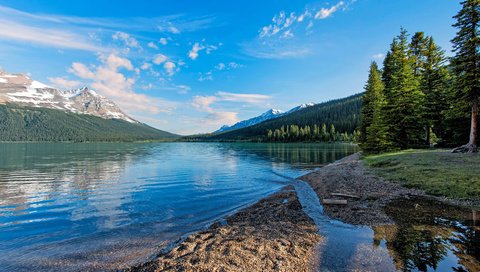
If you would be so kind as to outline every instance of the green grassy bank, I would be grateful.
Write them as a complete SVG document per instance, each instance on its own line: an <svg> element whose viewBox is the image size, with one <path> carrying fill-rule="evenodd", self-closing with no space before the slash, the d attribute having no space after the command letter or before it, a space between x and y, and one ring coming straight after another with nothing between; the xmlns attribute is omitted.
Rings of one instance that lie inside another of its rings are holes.
<svg viewBox="0 0 480 272"><path fill-rule="evenodd" d="M374 173L390 181L398 183L406 187L421 189L432 195L443 196L458 199L471 199L480 200L480 154L454 154L449 152L449 150L407 150L403 151L376 155L368 155L363 157L364 162Z"/></svg>

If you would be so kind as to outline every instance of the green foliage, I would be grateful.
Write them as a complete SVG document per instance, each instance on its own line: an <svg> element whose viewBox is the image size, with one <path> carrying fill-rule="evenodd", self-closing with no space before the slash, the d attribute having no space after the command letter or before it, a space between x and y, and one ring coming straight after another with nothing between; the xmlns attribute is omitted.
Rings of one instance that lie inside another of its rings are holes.
<svg viewBox="0 0 480 272"><path fill-rule="evenodd" d="M78 142L101 141L143 141L152 140L173 139L177 137L176 135L156 129L140 123L131 123L117 119L106 120L95 116L70 113L59 110L41 108L23 107L9 104L0 106L0 141L52 141L57 142L61 141Z"/></svg>
<svg viewBox="0 0 480 272"><path fill-rule="evenodd" d="M479 35L480 13L480 0L466 0L462 2L462 8L454 18L457 20L453 26L459 29L455 37L452 41L455 54L451 61L455 77L455 83L454 96L465 103L471 105L471 123L469 144L474 147L476 146L479 109L480 85L480 39Z"/></svg>
<svg viewBox="0 0 480 272"><path fill-rule="evenodd" d="M400 148L406 148L414 146L420 146L423 141L422 138L424 130L422 120L424 94L419 90L419 82L414 73L414 61L408 55L407 32L402 29L401 34L395 38L391 46L391 50L392 65L389 76L390 82L385 85L385 93L387 102L384 115L387 119L389 137L390 137L395 147Z"/></svg>
<svg viewBox="0 0 480 272"><path fill-rule="evenodd" d="M194 139L201 140L266 140L270 130L273 138L283 141L292 141L286 137L288 129L288 135L295 135L298 140L312 136L315 132L315 126L319 126L317 128L320 141L330 141L331 138L330 133L331 127L327 128L326 124L333 125L335 130L335 137L337 137L337 132L346 133L351 136L356 130L360 122L361 94L357 94L346 98L331 101L315 105L275 119L268 120L253 126L225 132L213 135L198 136ZM297 125L298 129L291 133L291 125ZM305 129L306 126L310 128Z"/></svg>
<svg viewBox="0 0 480 272"><path fill-rule="evenodd" d="M326 123L321 126L325 129L320 130L320 126L316 125L312 127L308 125L301 127L297 125L282 126L282 127L273 131L270 128L267 132L266 136L266 140L272 142L300 142L298 141L307 142L333 142L337 141L344 142L352 142L357 141L359 133L355 131L351 134L347 132L340 133L335 131L335 128L333 124L330 127L330 131L328 134L326 131Z"/></svg>
<svg viewBox="0 0 480 272"><path fill-rule="evenodd" d="M360 132L360 144L363 149L368 152L376 153L387 150L391 145L388 140L387 133L387 128L383 114L385 106L384 85L381 79L377 64L372 62L369 73L369 78L365 87L365 93L363 97L363 101L361 121Z"/></svg>

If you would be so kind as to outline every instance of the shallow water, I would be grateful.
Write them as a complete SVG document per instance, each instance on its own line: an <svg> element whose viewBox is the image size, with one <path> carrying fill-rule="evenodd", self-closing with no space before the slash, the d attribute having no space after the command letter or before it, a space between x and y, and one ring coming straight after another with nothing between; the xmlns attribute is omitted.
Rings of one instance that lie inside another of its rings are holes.
<svg viewBox="0 0 480 272"><path fill-rule="evenodd" d="M108 143L96 144L40 144L0 144L0 271L41 270L72 270L121 268L147 260L168 244L189 233L200 229L244 206L251 204L282 187L288 180L282 176L296 177L324 164L337 160L356 151L356 147L351 145L307 144L175 143L129 144Z"/></svg>
<svg viewBox="0 0 480 272"><path fill-rule="evenodd" d="M394 201L386 207L386 212L394 220L392 224L372 227L351 225L332 219L325 214L316 193L306 182L297 179L293 183L303 209L316 224L319 232L324 238L324 242L317 248L316 267L318 271L480 271L480 220L477 222L477 211L473 211L448 205L426 198L419 197Z"/></svg>

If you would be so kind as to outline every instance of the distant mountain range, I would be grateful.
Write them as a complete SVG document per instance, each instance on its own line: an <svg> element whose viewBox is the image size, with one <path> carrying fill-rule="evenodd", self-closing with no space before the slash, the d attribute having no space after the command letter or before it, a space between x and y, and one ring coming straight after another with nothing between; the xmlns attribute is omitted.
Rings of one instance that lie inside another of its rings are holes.
<svg viewBox="0 0 480 272"><path fill-rule="evenodd" d="M250 119L241 121L231 126L224 125L221 128L214 132L215 133L219 133L234 130L252 126L268 120L280 117L294 112L305 108L310 107L315 105L315 103L308 103L306 104L302 104L298 106L293 108L286 112L276 109L271 109L267 111L259 116L251 118Z"/></svg>
<svg viewBox="0 0 480 272"><path fill-rule="evenodd" d="M132 123L138 122L128 116L112 101L85 87L84 88L65 91L60 90L31 79L27 76L22 74L9 74L5 72L0 72L0 103L12 103L22 106L36 107L56 109L74 113L87 114L100 117L106 119L120 119Z"/></svg>
<svg viewBox="0 0 480 272"><path fill-rule="evenodd" d="M285 113L275 115L274 117L250 126L240 128L207 135L191 136L187 140L202 140L211 141L234 140L260 140L265 139L268 130L272 130L279 129L283 126L296 125L301 127L308 126L312 127L315 125L319 126L326 124L327 126L334 125L338 132L352 133L358 128L360 121L360 113L362 102L362 94L357 94L345 98L333 100L327 102L305 106L302 105Z"/></svg>
<svg viewBox="0 0 480 272"><path fill-rule="evenodd" d="M159 130L137 121L126 114L112 101L87 88L64 91L52 87L31 79L27 76L22 74L10 74L0 70L0 141L72 141L76 142L93 141L133 141L156 140L178 138L178 135Z"/></svg>

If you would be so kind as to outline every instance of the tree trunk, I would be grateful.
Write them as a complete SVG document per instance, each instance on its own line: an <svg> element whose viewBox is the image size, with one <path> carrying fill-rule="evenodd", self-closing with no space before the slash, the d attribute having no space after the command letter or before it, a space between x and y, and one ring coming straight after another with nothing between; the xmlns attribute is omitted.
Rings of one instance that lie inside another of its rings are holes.
<svg viewBox="0 0 480 272"><path fill-rule="evenodd" d="M478 106L478 98L476 95L473 99L472 104L471 128L470 135L469 145L476 146L477 132L477 126Z"/></svg>
<svg viewBox="0 0 480 272"><path fill-rule="evenodd" d="M425 129L425 143L427 147L430 147L431 146L430 139L431 138L430 133L430 126L426 126Z"/></svg>
<svg viewBox="0 0 480 272"><path fill-rule="evenodd" d="M465 145L456 148L452 150L452 153L472 153L477 152L476 140L477 138L477 121L479 106L478 100L478 96L474 96L472 100L471 124L469 143Z"/></svg>

